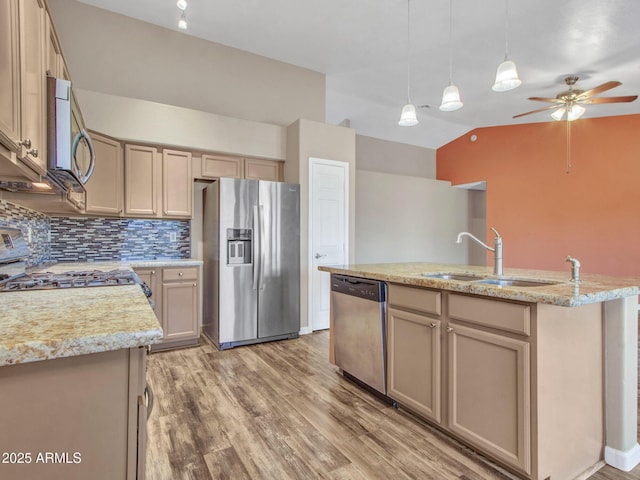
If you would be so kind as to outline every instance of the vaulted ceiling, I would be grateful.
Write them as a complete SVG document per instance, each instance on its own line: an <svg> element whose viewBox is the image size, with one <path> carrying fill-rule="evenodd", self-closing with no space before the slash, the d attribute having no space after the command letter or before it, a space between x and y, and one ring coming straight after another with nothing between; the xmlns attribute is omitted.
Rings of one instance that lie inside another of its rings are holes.
<svg viewBox="0 0 640 480"><path fill-rule="evenodd" d="M578 88L588 89L610 80L620 81L623 85L601 95L608 96L640 94L640 36L638 32L640 2L633 0L509 0L509 58L516 62L523 85L513 91L498 93L491 91L497 65L503 60L505 52L505 0L453 0L452 42L449 41L449 0L411 0L411 101L417 105L429 105L418 112L420 125L400 128L397 124L401 108L407 99L407 0L187 0L188 34L327 74L326 121L337 124L346 119L359 134L436 149L476 127L550 121L548 111L513 120L511 116L545 106L526 99L531 96L552 97L566 89L562 79L569 74L579 74ZM179 11L174 0L80 0L86 3L178 31ZM441 112L438 108L443 90L449 83L450 50L453 54L453 82L459 87L464 107L455 112ZM640 100L632 103L588 106L583 118L640 113Z"/></svg>

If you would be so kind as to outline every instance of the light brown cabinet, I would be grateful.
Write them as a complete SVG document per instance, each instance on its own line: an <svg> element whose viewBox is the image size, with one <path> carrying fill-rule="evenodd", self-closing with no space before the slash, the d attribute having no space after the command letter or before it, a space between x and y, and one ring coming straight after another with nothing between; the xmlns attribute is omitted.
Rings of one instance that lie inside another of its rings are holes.
<svg viewBox="0 0 640 480"><path fill-rule="evenodd" d="M46 86L45 63L45 50L46 14L43 2L39 0L19 0L20 64L21 139L21 147L20 158L37 173L45 174L47 169L46 132Z"/></svg>
<svg viewBox="0 0 640 480"><path fill-rule="evenodd" d="M21 175L36 181L39 174L45 174L47 165L46 150L46 89L45 66L45 47L46 21L44 5L40 0L5 0L0 7L0 102L3 106L0 110L0 142L11 152L17 154L10 165L6 164L2 169L8 168L17 175Z"/></svg>
<svg viewBox="0 0 640 480"><path fill-rule="evenodd" d="M146 351L144 347L113 351L0 367L0 383L2 387L0 398L0 423L7 434L0 435L0 451L22 455L23 463L4 462L1 467L2 478L29 479L44 478L55 480L78 478L106 478L116 480L144 480L147 410L149 406L146 397ZM60 460L54 463L52 459L46 462L46 452L55 452Z"/></svg>
<svg viewBox="0 0 640 480"><path fill-rule="evenodd" d="M164 334L161 342L151 346L154 351L199 344L201 319L200 314L200 295L199 291L200 277L200 267L192 266L190 267L138 268L134 269L138 275L151 289L153 293L154 311L162 327Z"/></svg>
<svg viewBox="0 0 640 480"><path fill-rule="evenodd" d="M164 150L161 155L155 147L126 144L125 148L124 167L124 181L125 215L135 217L172 218L191 218L192 214L193 179L191 168L191 153L172 150Z"/></svg>
<svg viewBox="0 0 640 480"><path fill-rule="evenodd" d="M603 429L602 311L598 303L572 308L502 300L452 292L390 284L387 332L388 395L402 407L407 408L497 461L518 475L535 480L550 478L575 478L602 459Z"/></svg>
<svg viewBox="0 0 640 480"><path fill-rule="evenodd" d="M283 181L284 174L283 169L283 162L279 161L253 158L247 158L218 154L202 154L201 163L200 177L206 179L223 177L252 179L274 181Z"/></svg>
<svg viewBox="0 0 640 480"><path fill-rule="evenodd" d="M123 211L124 194L123 175L123 153L121 144L115 140L92 132L91 136L95 154L95 165L93 173L85 185L86 195L86 213L114 216L122 215Z"/></svg>
<svg viewBox="0 0 640 480"><path fill-rule="evenodd" d="M388 365L387 371L388 379L388 395L395 400L437 423L441 423L441 320L393 308L388 308L387 343Z"/></svg>
<svg viewBox="0 0 640 480"><path fill-rule="evenodd" d="M162 190L163 216L174 218L191 218L192 214L193 192L192 157L190 152L172 150L164 149L162 153Z"/></svg>

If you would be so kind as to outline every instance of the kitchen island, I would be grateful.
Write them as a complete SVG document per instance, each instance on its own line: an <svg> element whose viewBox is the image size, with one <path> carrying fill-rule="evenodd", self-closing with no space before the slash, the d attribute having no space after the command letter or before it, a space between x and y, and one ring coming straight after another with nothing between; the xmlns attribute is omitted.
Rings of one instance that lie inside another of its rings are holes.
<svg viewBox="0 0 640 480"><path fill-rule="evenodd" d="M151 407L146 385L146 346L158 342L163 332L139 284L109 286L29 291L2 292L0 297L0 451L3 455L0 465L0 478L82 479L86 478L143 479L147 410ZM64 271L85 268L86 264L55 265L47 270Z"/></svg>
<svg viewBox="0 0 640 480"><path fill-rule="evenodd" d="M450 434L486 454L522 477L538 480L579 478L605 462L628 471L640 461L640 448L637 443L637 300L639 290L637 280L583 274L582 283L570 282L570 273L507 269L502 277L495 277L487 267L422 263L321 266L320 271L386 281L389 289L386 332L388 395L400 404Z"/></svg>

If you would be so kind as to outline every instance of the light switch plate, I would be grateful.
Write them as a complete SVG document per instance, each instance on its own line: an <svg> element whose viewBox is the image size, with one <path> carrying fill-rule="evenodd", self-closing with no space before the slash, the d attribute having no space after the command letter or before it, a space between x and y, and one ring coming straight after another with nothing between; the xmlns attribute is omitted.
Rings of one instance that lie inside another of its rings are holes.
<svg viewBox="0 0 640 480"><path fill-rule="evenodd" d="M169 234L169 238L170 242L176 242L177 240L177 234L174 232L170 232Z"/></svg>

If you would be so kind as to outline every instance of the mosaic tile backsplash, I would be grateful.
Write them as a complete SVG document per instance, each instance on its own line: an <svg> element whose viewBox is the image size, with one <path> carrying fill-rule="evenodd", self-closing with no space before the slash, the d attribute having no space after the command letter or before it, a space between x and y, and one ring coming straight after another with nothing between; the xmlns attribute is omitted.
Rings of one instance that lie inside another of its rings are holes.
<svg viewBox="0 0 640 480"><path fill-rule="evenodd" d="M29 230L32 236L29 242L30 255L27 261L28 267L49 261L100 261L123 260L180 259L190 257L190 222L178 220L161 220L67 217L51 217L4 200L0 200L0 226L21 228L25 239L29 240Z"/></svg>
<svg viewBox="0 0 640 480"><path fill-rule="evenodd" d="M51 217L50 221L51 233L51 260L62 261L146 260L155 259L177 259L190 257L190 222L177 220L117 219L108 218L60 217Z"/></svg>
<svg viewBox="0 0 640 480"><path fill-rule="evenodd" d="M27 208L8 202L4 200L0 200L0 226L15 228L20 228L24 237L27 241L30 252L30 257L26 260L27 266L32 266L47 261L50 256L49 234L50 230L49 222L49 218L45 215ZM29 240L29 230L32 234Z"/></svg>

